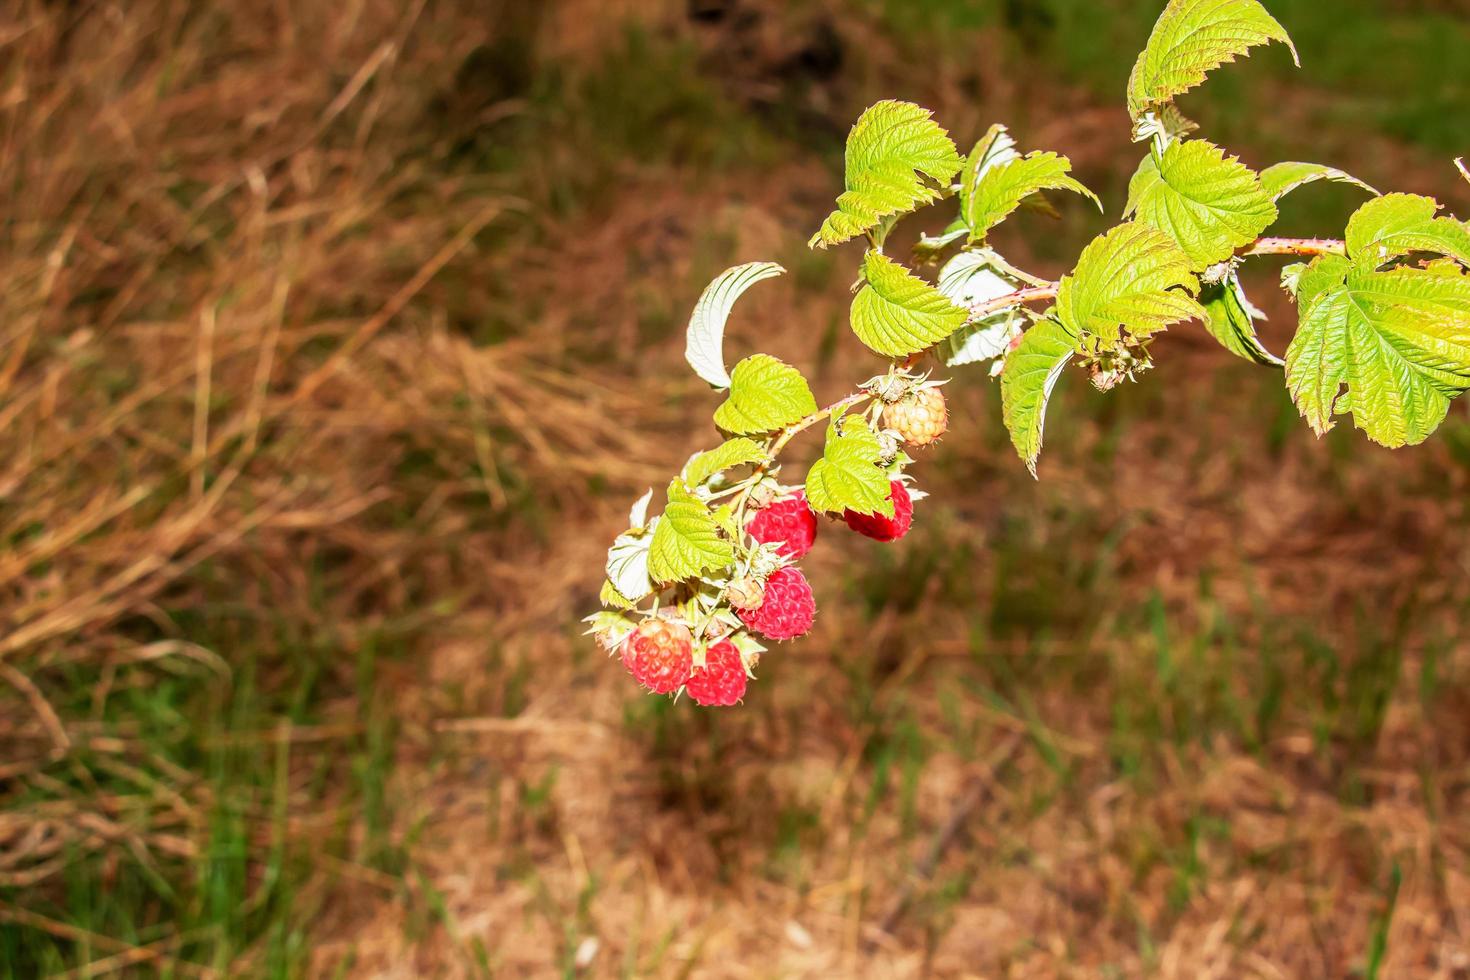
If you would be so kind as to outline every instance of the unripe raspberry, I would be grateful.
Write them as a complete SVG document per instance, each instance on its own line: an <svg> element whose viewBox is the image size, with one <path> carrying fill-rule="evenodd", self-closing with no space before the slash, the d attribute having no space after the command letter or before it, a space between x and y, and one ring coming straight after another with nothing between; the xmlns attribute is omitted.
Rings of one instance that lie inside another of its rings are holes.
<svg viewBox="0 0 1470 980"><path fill-rule="evenodd" d="M735 705L741 700L747 688L748 676L740 654L735 645L726 640L711 645L706 653L704 667L695 667L686 685L686 691L697 704L708 707Z"/></svg>
<svg viewBox="0 0 1470 980"><path fill-rule="evenodd" d="M793 496L782 500L778 500L756 513L747 523L747 532L759 543L780 543L779 554L794 561L803 557L813 548L818 527L816 517L807 503L804 492L799 491Z"/></svg>
<svg viewBox="0 0 1470 980"><path fill-rule="evenodd" d="M908 444L916 446L927 446L937 441L948 429L948 414L944 396L938 388L925 388L916 391L884 407L882 414L882 427L896 433Z"/></svg>
<svg viewBox="0 0 1470 980"><path fill-rule="evenodd" d="M725 589L725 596L733 607L737 609L748 609L757 608L764 602L764 587L759 579L753 576L747 576L735 580Z"/></svg>
<svg viewBox="0 0 1470 980"><path fill-rule="evenodd" d="M779 491L777 486L771 481L767 480L759 483L751 489L748 499L752 506L759 509L769 506L776 498Z"/></svg>
<svg viewBox="0 0 1470 980"><path fill-rule="evenodd" d="M815 601L811 588L802 572L794 567L783 567L772 573L766 582L763 602L758 609L736 609L737 614L749 628L772 640L783 641L804 635L812 628L815 612Z"/></svg>
<svg viewBox="0 0 1470 980"><path fill-rule="evenodd" d="M693 638L690 630L685 626L662 619L644 620L624 642L621 651L622 662L639 683L654 694L668 694L677 690L687 682L691 671Z"/></svg>
<svg viewBox="0 0 1470 980"><path fill-rule="evenodd" d="M875 380L870 389L873 394L883 402L889 404L896 402L906 395L909 390L911 382L909 377L901 375L891 374Z"/></svg>
<svg viewBox="0 0 1470 980"><path fill-rule="evenodd" d="M864 515L849 510L844 513L844 520L854 531L882 542L892 542L905 536L912 526L913 508L912 498L902 482L895 480L890 482L890 497L894 506L894 515L891 519L880 514Z"/></svg>

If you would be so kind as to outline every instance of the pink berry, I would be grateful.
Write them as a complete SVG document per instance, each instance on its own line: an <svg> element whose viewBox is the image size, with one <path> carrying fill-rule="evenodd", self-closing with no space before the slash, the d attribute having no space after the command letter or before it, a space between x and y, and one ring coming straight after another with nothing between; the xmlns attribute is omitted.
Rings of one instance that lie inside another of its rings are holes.
<svg viewBox="0 0 1470 980"><path fill-rule="evenodd" d="M669 695L683 686L689 678L692 667L692 635L687 627L661 619L644 620L624 642L621 651L622 662L636 680L652 693Z"/></svg>
<svg viewBox="0 0 1470 980"><path fill-rule="evenodd" d="M894 515L890 518L879 514L863 515L849 510L844 513L844 520L854 531L882 542L892 542L904 537L912 527L913 503L906 487L899 480L890 482L890 497L894 506Z"/></svg>
<svg viewBox="0 0 1470 980"><path fill-rule="evenodd" d="M793 560L801 559L812 549L818 529L816 517L808 505L804 493L799 491L794 496L777 501L757 512L748 522L747 530L756 541L762 543L780 543L779 554Z"/></svg>
<svg viewBox="0 0 1470 980"><path fill-rule="evenodd" d="M729 640L721 640L707 650L704 667L695 667L686 685L686 691L697 704L708 707L734 706L743 698L747 687L748 677L738 649Z"/></svg>
<svg viewBox="0 0 1470 980"><path fill-rule="evenodd" d="M765 585L764 598L760 607L755 609L737 609L737 614L749 628L772 640L783 641L804 635L811 629L815 614L815 603L812 589L801 571L793 567L783 567L770 574Z"/></svg>

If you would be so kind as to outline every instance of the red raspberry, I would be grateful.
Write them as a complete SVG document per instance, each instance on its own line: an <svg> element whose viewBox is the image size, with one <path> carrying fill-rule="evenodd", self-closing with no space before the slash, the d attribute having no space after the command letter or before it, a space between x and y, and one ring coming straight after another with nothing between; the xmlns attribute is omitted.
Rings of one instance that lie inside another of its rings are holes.
<svg viewBox="0 0 1470 980"><path fill-rule="evenodd" d="M913 503L908 491L902 483L896 480L890 482L890 498L894 505L894 515L891 519L880 514L864 515L849 510L844 513L844 519L851 528L859 533L879 541L890 542L900 539L908 533L912 525Z"/></svg>
<svg viewBox="0 0 1470 980"><path fill-rule="evenodd" d="M780 543L779 554L793 560L802 558L812 549L818 528L816 517L808 505L804 493L799 490L795 496L778 501L757 512L748 523L747 530L756 541L762 543Z"/></svg>
<svg viewBox="0 0 1470 980"><path fill-rule="evenodd" d="M623 643L621 653L622 662L639 683L654 694L669 694L679 689L689 678L692 667L692 634L685 626L662 619L651 619L643 622Z"/></svg>
<svg viewBox="0 0 1470 980"><path fill-rule="evenodd" d="M741 700L747 688L748 677L741 657L736 647L726 639L710 646L706 654L705 665L694 669L686 685L686 692L697 704L708 707L733 706Z"/></svg>
<svg viewBox="0 0 1470 980"><path fill-rule="evenodd" d="M796 567L783 567L772 573L766 583L763 604L757 609L737 609L737 614L748 627L772 640L781 641L805 635L811 628L815 613L815 602L811 588L804 575Z"/></svg>

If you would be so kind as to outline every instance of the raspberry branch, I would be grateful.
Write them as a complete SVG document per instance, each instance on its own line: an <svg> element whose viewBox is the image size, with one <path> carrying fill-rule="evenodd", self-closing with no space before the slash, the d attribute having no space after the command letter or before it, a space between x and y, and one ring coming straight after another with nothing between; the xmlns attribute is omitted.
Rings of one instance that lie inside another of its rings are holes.
<svg viewBox="0 0 1470 980"><path fill-rule="evenodd" d="M810 243L814 247L867 242L848 321L857 339L887 362L886 370L821 408L799 368L760 352L726 368L723 333L734 302L749 286L785 272L773 262L751 262L725 271L702 294L686 333L686 359L699 377L727 395L713 417L724 443L692 457L669 486L663 514L649 519L651 491L632 506L627 529L609 549L601 611L587 618L599 640L645 689L714 707L738 703L767 643L794 640L813 628L814 594L798 564L812 549L824 518L880 543L907 536L923 493L913 483L914 458L943 438L951 425L941 379L918 368L930 353L944 368L987 363L1000 384L1002 418L1020 458L1035 475L1051 391L1069 363L1082 368L1101 392L1150 369L1149 340L1173 325L1200 318L1226 349L1249 361L1283 369L1299 408L1320 434L1344 411L1375 440L1391 447L1421 441L1444 414L1444 397L1470 390L1470 360L1451 342L1470 327L1470 225L1442 216L1434 199L1405 194L1383 196L1339 169L1290 161L1257 174L1218 146L1190 135L1197 127L1171 108L1172 89L1129 91L1136 135L1153 141L1131 184L1125 222L1094 238L1065 277L1053 282L1016 267L986 243L991 229L1043 191L1070 191L1098 199L1070 174L1071 162L1056 153L1023 153L1004 126L992 126L966 158L922 106L887 100L864 112L848 142L846 191ZM1343 401L1331 356L1303 364L1298 343L1281 359L1262 346L1252 324L1261 317L1238 277L1238 264L1250 256L1301 256L1312 260L1312 276L1295 267L1283 281L1311 313L1301 325L1311 349L1336 355L1350 336L1394 326L1393 359L1354 352L1356 373L1348 387L1382 394ZM1354 255L1340 239L1263 237L1280 213L1274 203L1294 188L1322 178L1352 183L1376 196L1353 216ZM913 252L922 264L947 259L930 280L883 252L896 223L923 204L957 198L959 215L939 235L922 237ZM830 419L825 447L802 480L783 480L782 454L797 436ZM1422 314L1414 333L1380 320L1396 309ZM1373 304L1315 302L1330 290L1339 298L1370 290Z"/></svg>

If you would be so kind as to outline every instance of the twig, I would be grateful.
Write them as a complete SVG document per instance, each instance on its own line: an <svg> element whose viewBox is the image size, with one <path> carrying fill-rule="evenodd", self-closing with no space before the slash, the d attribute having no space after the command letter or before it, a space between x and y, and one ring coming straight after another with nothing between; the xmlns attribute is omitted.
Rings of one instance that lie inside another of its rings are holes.
<svg viewBox="0 0 1470 980"><path fill-rule="evenodd" d="M870 396L865 391L850 394L806 417L781 431L773 443L769 453L774 459L794 437L819 422L839 413Z"/></svg>

